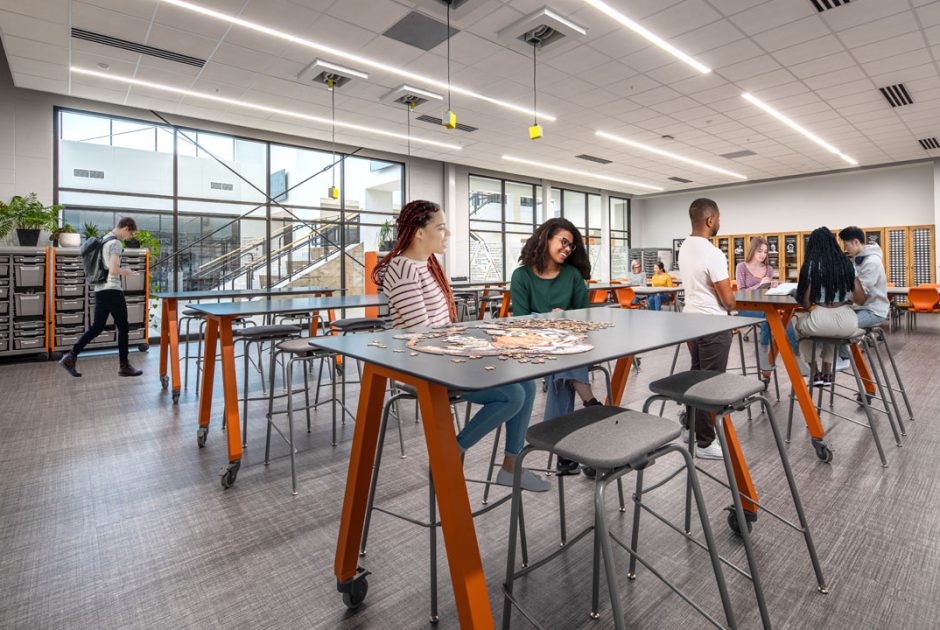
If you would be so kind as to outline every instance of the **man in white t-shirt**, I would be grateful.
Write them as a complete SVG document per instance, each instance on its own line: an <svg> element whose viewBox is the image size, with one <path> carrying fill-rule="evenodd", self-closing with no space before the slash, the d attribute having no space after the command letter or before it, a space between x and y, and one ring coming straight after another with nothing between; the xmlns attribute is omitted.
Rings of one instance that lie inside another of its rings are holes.
<svg viewBox="0 0 940 630"><path fill-rule="evenodd" d="M720 214L717 204L710 199L700 198L691 203L689 212L692 228L691 234L683 243L679 251L678 262L682 277L685 300L684 313L694 313L724 315L735 308L735 298L730 284L728 262L725 254L711 243L710 239L718 233L720 225ZM725 372L732 338L730 331L701 337L689 343L691 358L691 369ZM721 459L723 455L710 414L696 410L693 415L698 456L707 459Z"/></svg>

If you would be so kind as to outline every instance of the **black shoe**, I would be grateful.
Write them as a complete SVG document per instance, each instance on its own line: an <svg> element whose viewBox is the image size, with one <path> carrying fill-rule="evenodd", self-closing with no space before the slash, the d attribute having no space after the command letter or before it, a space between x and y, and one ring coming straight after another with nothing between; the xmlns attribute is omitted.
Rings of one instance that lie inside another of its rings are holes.
<svg viewBox="0 0 940 630"><path fill-rule="evenodd" d="M591 467L586 466L582 466L581 470L585 476L591 479L595 478L597 473L596 469Z"/></svg>
<svg viewBox="0 0 940 630"><path fill-rule="evenodd" d="M603 403L602 403L595 398L593 398L589 401L587 401L583 402L584 407L599 406L603 406Z"/></svg>
<svg viewBox="0 0 940 630"><path fill-rule="evenodd" d="M126 363L119 368L118 375L122 377L134 377L142 375L142 370L136 369L130 363Z"/></svg>
<svg viewBox="0 0 940 630"><path fill-rule="evenodd" d="M68 372L72 377L81 377L82 375L77 371L76 366L77 357L69 351L59 362Z"/></svg>
<svg viewBox="0 0 940 630"><path fill-rule="evenodd" d="M577 475L580 473L580 466L578 462L560 457L557 457L555 468L556 470L556 475L560 476Z"/></svg>

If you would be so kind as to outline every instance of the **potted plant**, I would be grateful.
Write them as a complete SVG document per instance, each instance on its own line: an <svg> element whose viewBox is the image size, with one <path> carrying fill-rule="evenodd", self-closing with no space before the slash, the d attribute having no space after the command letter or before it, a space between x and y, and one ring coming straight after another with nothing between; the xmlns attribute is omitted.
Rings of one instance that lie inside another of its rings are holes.
<svg viewBox="0 0 940 630"><path fill-rule="evenodd" d="M64 207L60 205L44 206L38 199L35 193L24 196L13 196L7 204L0 203L0 215L4 215L4 219L0 221L0 238L8 233L11 226L16 228L18 239L21 246L33 247L38 243L40 232L44 229L51 231L57 230L59 211ZM2 231L5 226L6 232Z"/></svg>
<svg viewBox="0 0 940 630"><path fill-rule="evenodd" d="M80 236L71 224L66 223L60 228L56 228L52 233L49 240L55 245L61 247L78 247L80 244Z"/></svg>
<svg viewBox="0 0 940 630"><path fill-rule="evenodd" d="M150 250L151 259L156 259L159 255L161 248L161 244L158 238L152 235L150 231L140 230L135 233L134 238L127 241L128 248L145 248Z"/></svg>
<svg viewBox="0 0 940 630"><path fill-rule="evenodd" d="M395 232L395 228L391 220L387 219L381 226L378 238L378 246L380 251L386 252L392 249L397 239Z"/></svg>
<svg viewBox="0 0 940 630"><path fill-rule="evenodd" d="M100 232L96 225L89 223L85 223L83 227L82 235L87 239L96 237L100 236Z"/></svg>

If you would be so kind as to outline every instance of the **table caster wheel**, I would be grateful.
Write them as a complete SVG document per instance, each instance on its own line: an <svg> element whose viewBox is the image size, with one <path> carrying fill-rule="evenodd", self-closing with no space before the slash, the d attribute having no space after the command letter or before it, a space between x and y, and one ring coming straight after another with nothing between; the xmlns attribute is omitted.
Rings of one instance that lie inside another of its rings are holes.
<svg viewBox="0 0 940 630"><path fill-rule="evenodd" d="M231 462L220 470L221 483L222 487L227 489L234 485L240 465L240 460L238 461Z"/></svg>
<svg viewBox="0 0 940 630"><path fill-rule="evenodd" d="M817 458L824 463L830 463L833 458L833 451L823 442L814 440L813 445Z"/></svg>
<svg viewBox="0 0 940 630"><path fill-rule="evenodd" d="M164 390L168 389L169 383L169 376L165 375L161 375L160 378L161 385Z"/></svg>
<svg viewBox="0 0 940 630"><path fill-rule="evenodd" d="M142 343L137 346L139 352L147 352L149 349L149 344L145 343Z"/></svg>
<svg viewBox="0 0 940 630"><path fill-rule="evenodd" d="M209 427L199 427L197 431L197 444L199 448L203 448L205 446L209 431Z"/></svg>
<svg viewBox="0 0 940 630"><path fill-rule="evenodd" d="M173 404L178 404L180 397L180 392L177 391L172 393L172 400Z"/></svg>
<svg viewBox="0 0 940 630"><path fill-rule="evenodd" d="M357 567L357 575L348 581L338 583L337 588L342 594L342 598L345 605L351 610L359 608L365 599L368 592L368 583L366 578L370 573L361 567Z"/></svg>
<svg viewBox="0 0 940 630"><path fill-rule="evenodd" d="M866 400L869 406L870 406L874 398L874 394L866 393ZM859 406L862 406L862 402L861 395L857 393L855 399Z"/></svg>
<svg viewBox="0 0 940 630"><path fill-rule="evenodd" d="M727 518L729 527L735 535L740 536L741 534L736 514L733 506L730 506L724 509L729 512ZM745 511L744 513L746 526L748 533L751 534L753 526L752 523L756 521L757 517L756 513L749 512Z"/></svg>

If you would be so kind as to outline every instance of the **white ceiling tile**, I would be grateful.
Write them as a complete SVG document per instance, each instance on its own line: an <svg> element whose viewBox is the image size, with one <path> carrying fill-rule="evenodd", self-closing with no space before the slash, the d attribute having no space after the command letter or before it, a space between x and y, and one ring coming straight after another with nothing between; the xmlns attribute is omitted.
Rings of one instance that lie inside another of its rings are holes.
<svg viewBox="0 0 940 630"><path fill-rule="evenodd" d="M835 31L842 31L863 24L887 17L909 9L908 2L861 2L854 6L846 6L844 10L825 11L821 16Z"/></svg>
<svg viewBox="0 0 940 630"><path fill-rule="evenodd" d="M857 67L856 61L846 52L842 52L831 56L825 60L825 63L821 63L817 60L810 61L799 64L788 66L788 69L800 79L805 79L845 68Z"/></svg>
<svg viewBox="0 0 940 630"><path fill-rule="evenodd" d="M731 21L741 28L747 35L752 35L788 24L803 18L816 15L816 11L810 2L784 2L774 1L760 4L730 17Z"/></svg>
<svg viewBox="0 0 940 630"><path fill-rule="evenodd" d="M17 67L17 72L30 75L52 79L63 79L67 78L69 74L69 70L67 66L57 63L53 63L8 55L8 60L11 67Z"/></svg>
<svg viewBox="0 0 940 630"><path fill-rule="evenodd" d="M902 54L896 55L892 57L870 61L862 64L866 72L873 77L889 73L896 73L898 77L915 76L914 71L933 62L928 49L922 49ZM892 82L898 82L903 78L897 78Z"/></svg>
<svg viewBox="0 0 940 630"><path fill-rule="evenodd" d="M579 45L568 54L544 62L560 70L577 76L583 71L590 70L598 67L613 61L610 57L586 45Z"/></svg>
<svg viewBox="0 0 940 630"><path fill-rule="evenodd" d="M762 75L780 69L780 65L769 56L764 55L752 59L728 66L723 67L719 73L732 81L739 81L753 77Z"/></svg>
<svg viewBox="0 0 940 630"><path fill-rule="evenodd" d="M590 47L612 58L619 59L650 47L649 43L645 40L641 38L633 36L620 30L616 30L597 39L591 38L586 42Z"/></svg>
<svg viewBox="0 0 940 630"><path fill-rule="evenodd" d="M912 11L906 11L892 16L887 17L855 27L840 31L838 35L840 40L849 48L855 48L917 31L919 27Z"/></svg>
<svg viewBox="0 0 940 630"><path fill-rule="evenodd" d="M829 29L817 16L812 15L764 32L754 35L753 40L768 51L775 51L820 38L831 33Z"/></svg>
<svg viewBox="0 0 940 630"><path fill-rule="evenodd" d="M13 73L12 77L15 86L19 88L57 93L63 93L67 88L67 81L64 79L52 79L21 73Z"/></svg>
<svg viewBox="0 0 940 630"><path fill-rule="evenodd" d="M726 19L720 19L706 25L683 34L671 39L670 43L689 55L695 56L705 51L714 49L718 45L724 45L741 39L746 36L734 25Z"/></svg>
<svg viewBox="0 0 940 630"><path fill-rule="evenodd" d="M213 61L223 64L256 72L264 72L278 61L276 57L253 50L230 44L223 42L217 49L212 56L209 61Z"/></svg>
<svg viewBox="0 0 940 630"><path fill-rule="evenodd" d="M210 39L219 40L233 27L228 23L175 6L160 2L153 19L154 23L163 25L177 30L195 34ZM134 2L129 2L125 4L134 4ZM238 10L233 13L237 14Z"/></svg>
<svg viewBox="0 0 940 630"><path fill-rule="evenodd" d="M148 35L144 41L147 45L203 59L207 59L218 45L218 41L189 33L158 24L153 24L150 28Z"/></svg>
<svg viewBox="0 0 940 630"><path fill-rule="evenodd" d="M703 75L695 69L682 62L676 61L672 63L658 68L653 69L647 72L648 76L664 84L675 84L689 79L709 75Z"/></svg>
<svg viewBox="0 0 940 630"><path fill-rule="evenodd" d="M919 36L914 36L902 35L875 43L853 48L851 52L860 63L864 63L895 56L903 53L907 53L924 48L925 44L923 38Z"/></svg>
<svg viewBox="0 0 940 630"><path fill-rule="evenodd" d="M698 56L699 60L713 69L717 69L756 57L765 53L762 49L749 39L742 39L735 42L713 49Z"/></svg>
<svg viewBox="0 0 940 630"><path fill-rule="evenodd" d="M642 20L642 25L664 39L668 40L702 27L723 17L702 0L685 0Z"/></svg>
<svg viewBox="0 0 940 630"><path fill-rule="evenodd" d="M804 78L804 83L812 89L817 89L829 86L837 86L841 84L860 80L868 77L858 65L851 67L811 77Z"/></svg>
<svg viewBox="0 0 940 630"><path fill-rule="evenodd" d="M45 43L37 40L20 38L8 33L3 38L3 49L5 54L52 63L67 64L69 56L67 47Z"/></svg>
<svg viewBox="0 0 940 630"><path fill-rule="evenodd" d="M388 29L409 13L409 9L391 0L344 0L336 2L327 10L327 14L347 22L370 30L377 33L382 33Z"/></svg>
<svg viewBox="0 0 940 630"><path fill-rule="evenodd" d="M828 35L827 36L784 49L778 50L773 53L773 57L783 65L788 66L812 60L821 61L834 54L844 51L845 47L834 36Z"/></svg>
<svg viewBox="0 0 940 630"><path fill-rule="evenodd" d="M69 40L69 28L64 24L56 23L0 9L0 33L11 34L24 39L31 39L50 44L62 46Z"/></svg>
<svg viewBox="0 0 940 630"><path fill-rule="evenodd" d="M916 11L917 17L923 27L927 27L936 25L940 25L940 3L936 2L917 8Z"/></svg>

